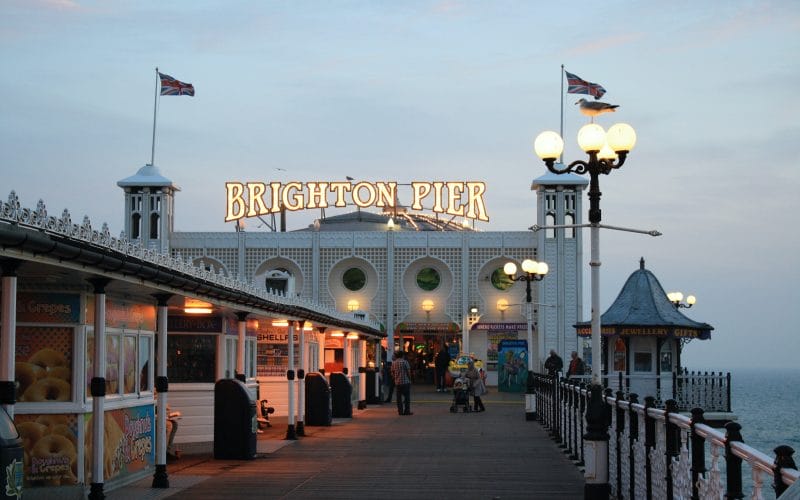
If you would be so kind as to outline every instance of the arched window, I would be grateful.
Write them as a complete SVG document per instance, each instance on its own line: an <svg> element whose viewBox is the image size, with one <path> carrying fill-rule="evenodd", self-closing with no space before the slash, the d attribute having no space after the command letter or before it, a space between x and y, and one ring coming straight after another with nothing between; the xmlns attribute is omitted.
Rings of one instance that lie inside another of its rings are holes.
<svg viewBox="0 0 800 500"><path fill-rule="evenodd" d="M131 233L130 237L134 240L140 238L141 222L141 215L137 213L133 213L131 219Z"/></svg>
<svg viewBox="0 0 800 500"><path fill-rule="evenodd" d="M158 213L152 213L150 217L150 239L159 239L159 222L160 218Z"/></svg>
<svg viewBox="0 0 800 500"><path fill-rule="evenodd" d="M265 286L267 290L276 293L287 293L288 279L292 274L285 268L277 268L267 273L265 280Z"/></svg>

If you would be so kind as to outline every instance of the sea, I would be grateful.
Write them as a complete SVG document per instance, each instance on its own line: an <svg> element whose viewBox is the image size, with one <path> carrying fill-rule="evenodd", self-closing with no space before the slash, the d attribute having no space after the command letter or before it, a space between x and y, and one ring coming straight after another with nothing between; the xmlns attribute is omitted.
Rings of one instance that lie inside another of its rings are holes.
<svg viewBox="0 0 800 500"><path fill-rule="evenodd" d="M742 368L731 370L732 402L732 411L737 417L737 422L742 426L741 433L745 443L774 459L774 448L780 445L788 445L796 451L794 461L800 465L800 367L793 369ZM752 491L752 481L750 468L745 465L742 469L744 492L746 499ZM771 480L763 489L764 498L769 499L775 498Z"/></svg>

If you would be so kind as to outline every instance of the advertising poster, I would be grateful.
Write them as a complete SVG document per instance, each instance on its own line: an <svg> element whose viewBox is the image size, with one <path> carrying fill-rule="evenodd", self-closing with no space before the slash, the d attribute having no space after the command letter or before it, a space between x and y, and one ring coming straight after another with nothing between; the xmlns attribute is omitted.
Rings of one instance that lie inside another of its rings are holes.
<svg viewBox="0 0 800 500"><path fill-rule="evenodd" d="M143 406L106 411L104 416L103 471L105 481L121 479L130 475L152 467L155 461L155 413L153 404ZM84 417L85 433L85 468L87 479L87 483L91 482L92 446L92 435L93 415L87 413Z"/></svg>
<svg viewBox="0 0 800 500"><path fill-rule="evenodd" d="M73 485L78 484L77 437L77 418L75 414L18 415L14 419L22 442L24 462L23 469L24 487Z"/></svg>
<svg viewBox="0 0 800 500"><path fill-rule="evenodd" d="M257 376L285 376L288 368L288 329L285 327L265 327L259 329L257 333ZM295 360L295 364L299 363L299 349L295 347L294 354ZM296 345L299 341L299 335L295 332L294 339Z"/></svg>
<svg viewBox="0 0 800 500"><path fill-rule="evenodd" d="M528 355L527 340L501 340L498 345L498 390L502 392L515 392L520 393L525 392L527 385Z"/></svg>
<svg viewBox="0 0 800 500"><path fill-rule="evenodd" d="M37 327L19 326L16 331L15 354L15 380L17 384L17 401L24 402L72 401L72 386L71 381L72 367L73 327Z"/></svg>

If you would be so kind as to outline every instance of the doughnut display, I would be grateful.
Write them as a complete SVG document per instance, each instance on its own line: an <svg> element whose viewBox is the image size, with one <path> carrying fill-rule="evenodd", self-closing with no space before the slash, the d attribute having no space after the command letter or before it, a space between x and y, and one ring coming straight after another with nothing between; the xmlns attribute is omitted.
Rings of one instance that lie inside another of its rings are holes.
<svg viewBox="0 0 800 500"><path fill-rule="evenodd" d="M122 465L119 455L119 450L123 443L124 434L118 423L113 417L110 412L106 412L104 420L103 459L103 470L104 480L110 479L120 472ZM92 415L86 420L85 429L85 467L87 478L91 476L92 467L93 437L93 433L92 429L94 416Z"/></svg>
<svg viewBox="0 0 800 500"><path fill-rule="evenodd" d="M18 385L17 392L17 396L19 399L19 395L24 393L26 389L38 380L45 372L45 370L39 366L28 362L15 362L15 372Z"/></svg>
<svg viewBox="0 0 800 500"><path fill-rule="evenodd" d="M18 383L17 392L17 399L21 402L71 401L72 397L71 377L72 373L67 357L60 352L49 347L44 347L35 352L25 361L15 361L15 378Z"/></svg>
<svg viewBox="0 0 800 500"><path fill-rule="evenodd" d="M63 354L51 348L43 348L32 355L28 362L37 365L45 369L68 366L67 360Z"/></svg>
<svg viewBox="0 0 800 500"><path fill-rule="evenodd" d="M62 379L54 377L46 377L37 381L26 389L19 401L30 402L69 401L71 400L71 387L70 383Z"/></svg>
<svg viewBox="0 0 800 500"><path fill-rule="evenodd" d="M34 420L24 420L16 424L23 446L23 455L25 486L48 486L71 485L77 484L78 463L77 458L77 438L75 432L71 426L75 424L75 418L65 415L40 415ZM19 416L23 419L33 417L33 415Z"/></svg>

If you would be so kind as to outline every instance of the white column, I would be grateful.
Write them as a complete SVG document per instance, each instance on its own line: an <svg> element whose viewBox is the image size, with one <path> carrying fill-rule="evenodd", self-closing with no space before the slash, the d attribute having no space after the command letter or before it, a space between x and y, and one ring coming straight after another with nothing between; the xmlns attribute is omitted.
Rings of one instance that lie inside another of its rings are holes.
<svg viewBox="0 0 800 500"><path fill-rule="evenodd" d="M246 381L245 366L245 347L246 325L246 317L248 313L240 312L237 315L238 322L237 353L237 357L236 372L243 375Z"/></svg>
<svg viewBox="0 0 800 500"><path fill-rule="evenodd" d="M601 264L599 246L599 228L596 223L591 225L590 232L591 259L590 263L591 269L591 329L592 373L592 384L598 386L601 382L601 336L600 291L600 268Z"/></svg>
<svg viewBox="0 0 800 500"><path fill-rule="evenodd" d="M305 435L304 430L305 398L305 375L308 369L307 356L307 346L306 346L304 322L298 322L299 326L299 341L298 345L299 353L299 363L297 389L298 398L297 405L297 434L301 436Z"/></svg>
<svg viewBox="0 0 800 500"><path fill-rule="evenodd" d="M366 364L366 340L359 340L357 345L359 350L359 359L358 368L364 367L364 371L359 370L359 402L365 402L366 400L367 389L366 384L366 370L365 372Z"/></svg>
<svg viewBox="0 0 800 500"><path fill-rule="evenodd" d="M288 358L287 379L287 384L288 400L287 404L288 422L286 439L297 439L295 423L296 423L295 392L295 380L294 343L294 336L296 321L289 320L287 330L287 354Z"/></svg>
<svg viewBox="0 0 800 500"><path fill-rule="evenodd" d="M0 326L0 382L7 386L7 394L3 395L5 399L11 399L12 401L4 401L2 405L13 421L14 415L14 408L13 400L15 391L15 353L16 319L17 283L16 271L17 263L12 261L3 261L2 292L2 316Z"/></svg>
<svg viewBox="0 0 800 500"><path fill-rule="evenodd" d="M350 342L347 338L347 334L350 332L345 332L345 336L343 338L343 372L346 372L345 376L349 383L351 379L352 368L350 365Z"/></svg>
<svg viewBox="0 0 800 500"><path fill-rule="evenodd" d="M95 373L91 382L92 402L92 459L91 468L92 480L89 498L103 498L104 468L104 404L106 385L105 377L106 369L106 341L105 334L106 300L105 288L109 280L99 278L91 281L94 287L95 312L94 323L94 355L93 362Z"/></svg>
<svg viewBox="0 0 800 500"><path fill-rule="evenodd" d="M156 446L156 468L152 485L155 488L168 488L169 484L166 471L167 439L166 427L168 415L168 389L167 366L167 335L168 313L167 302L169 295L156 295L158 321L157 326L158 364L156 373L155 386L158 395L157 399Z"/></svg>

